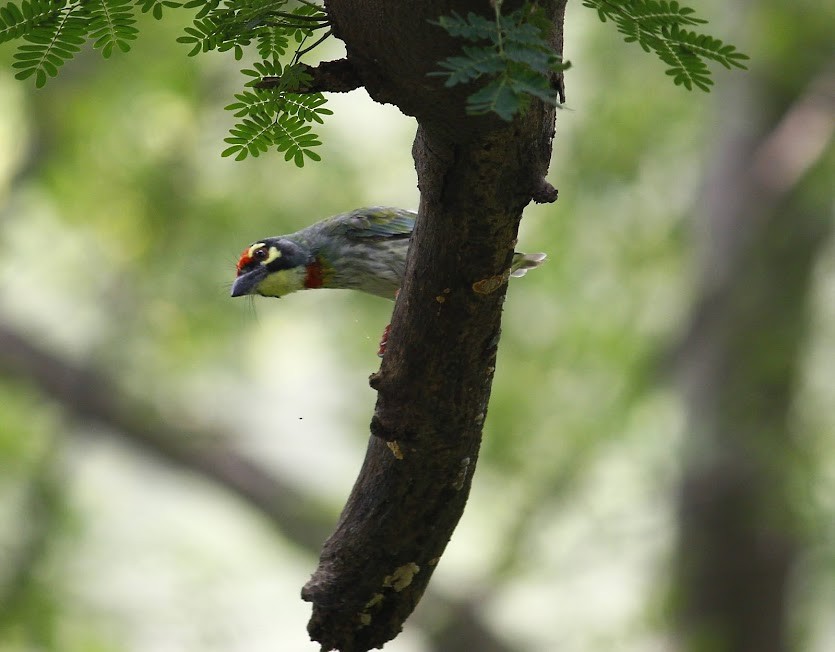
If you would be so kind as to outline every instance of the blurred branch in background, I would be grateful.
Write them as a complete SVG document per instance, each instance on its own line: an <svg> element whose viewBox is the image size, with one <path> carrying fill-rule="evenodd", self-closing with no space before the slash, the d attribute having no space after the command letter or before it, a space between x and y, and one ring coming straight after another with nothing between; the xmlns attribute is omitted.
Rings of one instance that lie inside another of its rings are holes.
<svg viewBox="0 0 835 652"><path fill-rule="evenodd" d="M683 649L746 652L777 652L798 647L789 632L790 582L803 548L802 488L811 473L803 440L791 418L809 322L809 298L815 262L831 233L831 192L815 192L815 168L828 155L835 121L835 70L829 61L824 70L793 81L800 94L782 93L767 81L766 71L754 69L721 105L725 132L719 135L717 156L711 168L698 225L702 241L701 290L679 353L678 366L688 413L689 437L680 503L678 595Z"/></svg>
<svg viewBox="0 0 835 652"><path fill-rule="evenodd" d="M832 202L831 73L821 72L833 40L820 5L766 0L740 7L715 1L704 4L734 40L751 25L752 72L718 78L714 96L688 96L659 79L648 100L647 85L661 70L610 34L581 22L588 10L569 2L572 107L561 113L560 201L553 209L531 208L519 240L551 256L543 272L512 286L505 309L503 341L476 488L434 584L391 651L561 652L670 650L668 622L657 618L660 582L666 585L680 455L681 404L655 385L659 342L670 342L689 307L685 267L691 243L680 225L709 150L714 178L699 197L698 227L704 227L701 293L679 351L692 428L677 593L687 610L681 630L688 646L705 622L753 627L777 614L761 634L787 635L783 599L789 600L792 645L815 652L832 651L834 378L835 268L832 245L815 269L814 322L799 363L796 333L792 351L763 340L801 325L809 271L823 243ZM44 89L31 93L9 76L0 80L0 312L16 330L0 329L0 591L2 652L158 652L162 646L185 652L319 649L305 639L298 589L339 509L324 497L353 478L373 394L366 386L370 351L386 309L362 297L304 295L282 304L230 305L224 285L241 245L266 233L290 232L319 216L370 203L415 205L416 194L409 150L414 128L393 109L337 96L344 119L327 124L328 165L277 170L218 157L227 126L217 114L240 74L208 58L202 68L175 66L177 26L146 32L133 57L115 57L102 69L86 54ZM786 401L795 393L794 364L803 364L801 393L789 423ZM745 563L763 582L760 589L744 577ZM307 559L284 546L285 538L306 551ZM239 498L231 507L215 489ZM51 486L60 503L39 495Z"/></svg>
<svg viewBox="0 0 835 652"><path fill-rule="evenodd" d="M114 381L93 369L77 366L40 348L5 324L0 323L0 372L12 378L25 378L75 416L102 424L115 434L157 457L198 474L222 486L259 511L277 526L287 539L303 548L314 550L327 534L328 509L279 479L255 462L235 451L228 443L229 436L182 428L164 420L153 407L122 393Z"/></svg>
<svg viewBox="0 0 835 652"><path fill-rule="evenodd" d="M153 407L123 393L114 381L96 370L72 363L40 348L8 325L0 322L0 373L13 379L26 379L46 396L57 402L72 415L104 425L108 431L157 458L197 474L235 495L264 516L285 538L314 556L332 524L331 509L318 503L303 491L281 480L261 465L238 452L230 443L232 435L178 426L167 421ZM428 634L439 652L476 649L482 652L510 652L514 650L496 638L478 614L478 604L445 597L435 593L427 596L416 618L417 623L440 622ZM43 512L48 516L52 512L39 509L33 512L33 536L21 546L22 557L16 564L20 578L12 578L0 596L0 605L12 605L6 593L17 592L43 554L49 530L48 519L35 518ZM33 479L38 505L53 505L53 501L41 500L45 490L58 491L53 475L47 470ZM11 615L0 609L0 624Z"/></svg>
<svg viewBox="0 0 835 652"><path fill-rule="evenodd" d="M50 592L37 590L42 581L42 567L49 555L51 545L55 542L55 532L60 529L64 514L59 448L54 446L46 449L33 470L22 499L22 504L14 531L18 538L9 549L4 550L3 568L0 574L0 632L17 628L24 629L23 636L44 649L54 649L53 633L54 597ZM28 619L20 614L28 614Z"/></svg>

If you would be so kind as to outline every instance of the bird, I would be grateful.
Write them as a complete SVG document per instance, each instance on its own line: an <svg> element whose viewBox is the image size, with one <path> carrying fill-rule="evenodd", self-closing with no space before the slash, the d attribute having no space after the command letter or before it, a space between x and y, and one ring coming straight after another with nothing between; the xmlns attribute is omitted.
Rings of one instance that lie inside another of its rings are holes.
<svg viewBox="0 0 835 652"><path fill-rule="evenodd" d="M324 288L351 289L394 300L404 279L408 246L417 215L414 211L400 208L376 206L362 208L330 217L290 234L265 238L252 244L243 251L236 265L237 275L231 289L231 296L259 295L267 297L281 297L300 290ZM530 269L540 266L547 256L543 253L528 254L514 252L509 276L521 277Z"/></svg>

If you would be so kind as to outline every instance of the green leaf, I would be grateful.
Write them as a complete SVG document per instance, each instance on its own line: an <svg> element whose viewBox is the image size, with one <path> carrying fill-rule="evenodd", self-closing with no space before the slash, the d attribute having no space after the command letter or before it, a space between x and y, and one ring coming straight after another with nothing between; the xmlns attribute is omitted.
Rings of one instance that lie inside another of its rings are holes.
<svg viewBox="0 0 835 652"><path fill-rule="evenodd" d="M504 55L507 60L523 64L533 70L540 73L541 75L545 75L552 70L554 65L560 60L549 52L515 43L508 43L504 48Z"/></svg>
<svg viewBox="0 0 835 652"><path fill-rule="evenodd" d="M160 20L163 15L163 7L175 8L179 8L183 6L183 3L171 0L136 0L136 4L140 6L142 13L151 13L155 19Z"/></svg>
<svg viewBox="0 0 835 652"><path fill-rule="evenodd" d="M502 72L506 67L506 61L496 50L490 47L472 47L464 46L462 50L465 56L451 57L439 63L442 68L446 68L450 72L436 73L430 73L434 75L443 75L447 77L445 84L448 87L469 82L483 75L490 75Z"/></svg>
<svg viewBox="0 0 835 652"><path fill-rule="evenodd" d="M440 26L451 36L464 39L475 42L482 40L494 40L496 33L496 23L479 15L470 12L465 19L455 12L448 16L442 16L436 21L431 21L432 23Z"/></svg>
<svg viewBox="0 0 835 652"><path fill-rule="evenodd" d="M23 35L26 44L20 46L14 56L15 62L12 67L20 71L14 76L18 79L26 79L34 75L37 88L44 86L49 75L54 77L61 66L78 52L85 39L89 23L80 16L79 5L72 5L65 10L54 15L53 20L41 22Z"/></svg>
<svg viewBox="0 0 835 652"><path fill-rule="evenodd" d="M242 120L233 127L225 141L231 146L222 151L222 156L235 156L237 160L252 156L258 156L272 147L285 154L285 159L301 167L307 159L318 161L322 158L312 149L322 143L312 130L311 123L323 123L323 117L333 113L325 107L326 99L321 93L293 93L286 91L286 87L297 87L297 83L308 78L309 74L301 66L288 66L283 69L276 61L254 62L253 68L241 70L243 74L251 79L246 85L249 89L235 95L236 102L225 107ZM264 77L278 78L276 84L269 88L252 87Z"/></svg>
<svg viewBox="0 0 835 652"><path fill-rule="evenodd" d="M705 20L695 16L695 9L680 5L676 0L624 0L617 2L610 0L583 0L583 5L596 10L601 21L612 20L627 42L636 42L646 53L654 52L662 61L671 67L665 72L673 78L674 83L690 90L695 87L708 92L712 84L711 73L706 64L706 60L714 61L727 68L746 68L742 62L749 57L712 36L686 29L686 27L706 24Z"/></svg>
<svg viewBox="0 0 835 652"><path fill-rule="evenodd" d="M468 110L474 114L482 114L493 112L506 121L512 120L514 116L524 108L524 96L514 91L507 77L503 76L493 80L483 88L470 96L468 100Z"/></svg>
<svg viewBox="0 0 835 652"><path fill-rule="evenodd" d="M135 40L139 31L134 27L136 21L133 11L133 4L131 0L91 0L83 5L88 21L89 37L92 41L95 48L100 48L104 57L109 58L115 47L124 52L130 49L130 41Z"/></svg>
<svg viewBox="0 0 835 652"><path fill-rule="evenodd" d="M552 86L552 76L568 67L552 49L549 39L550 23L540 8L528 3L506 15L499 13L501 3L495 3L495 20L469 13L465 19L457 14L441 18L436 22L452 36L482 44L461 46L461 56L452 56L438 63L442 71L429 73L433 76L443 76L447 87L483 80L488 82L468 98L467 111L476 114L493 112L505 120L511 120L513 116L525 110L533 97L556 106L556 93Z"/></svg>
<svg viewBox="0 0 835 652"><path fill-rule="evenodd" d="M557 105L557 94L555 89L551 85L548 79L542 75L533 73L529 70L520 70L508 79L510 89L516 94L520 96L528 96L535 97L542 101L555 106Z"/></svg>
<svg viewBox="0 0 835 652"><path fill-rule="evenodd" d="M284 30L274 27L270 27L260 31L257 38L257 47L259 55L264 60L277 59L285 54L289 45L289 40Z"/></svg>
<svg viewBox="0 0 835 652"><path fill-rule="evenodd" d="M332 113L325 105L325 98L319 93L298 93L309 84L310 75L298 60L307 50L302 45L318 31L329 28L327 16L322 8L304 0L117 0L12 0L0 6L0 43L15 39L22 40L14 56L13 68L18 79L33 78L37 87L43 86L88 41L108 59L116 51L127 52L138 35L136 16L138 10L159 19L170 9L195 9L194 20L176 40L188 46L190 56L209 51L230 52L239 60L252 45L262 58L243 72L249 82L227 107L240 121L230 130L223 156L234 156L239 159L260 154L275 146L299 166L307 159L321 160L312 149L322 144L310 128ZM265 76L279 81L271 88L257 88ZM325 39L320 37L313 46Z"/></svg>
<svg viewBox="0 0 835 652"><path fill-rule="evenodd" d="M271 139L268 134L273 129L273 124L269 117L256 115L241 122L230 130L230 137L223 139L232 146L222 151L222 156L229 156L236 153L236 160L242 160L249 155L258 156L261 151L266 151L271 143Z"/></svg>
<svg viewBox="0 0 835 652"><path fill-rule="evenodd" d="M18 6L11 2L0 8L0 43L10 41L31 33L35 27L51 22L55 22L64 9L65 2L50 0L25 0Z"/></svg>

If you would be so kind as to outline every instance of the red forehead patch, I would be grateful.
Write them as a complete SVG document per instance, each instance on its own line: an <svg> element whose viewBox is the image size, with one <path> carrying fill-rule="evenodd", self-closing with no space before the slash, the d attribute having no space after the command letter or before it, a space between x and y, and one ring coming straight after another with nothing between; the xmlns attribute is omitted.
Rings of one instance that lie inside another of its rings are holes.
<svg viewBox="0 0 835 652"><path fill-rule="evenodd" d="M237 263L236 268L239 275L243 268L247 265L252 262L252 258L249 254L250 249L245 249L242 253Z"/></svg>

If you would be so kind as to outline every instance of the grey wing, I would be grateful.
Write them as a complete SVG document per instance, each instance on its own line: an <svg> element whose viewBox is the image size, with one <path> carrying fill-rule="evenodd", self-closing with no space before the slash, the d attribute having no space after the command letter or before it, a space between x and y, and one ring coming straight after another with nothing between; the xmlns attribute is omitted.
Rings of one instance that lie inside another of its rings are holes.
<svg viewBox="0 0 835 652"><path fill-rule="evenodd" d="M414 228L416 213L405 209L385 207L371 207L357 210L345 215L343 223L346 237L358 240L370 240L408 239L411 235Z"/></svg>

